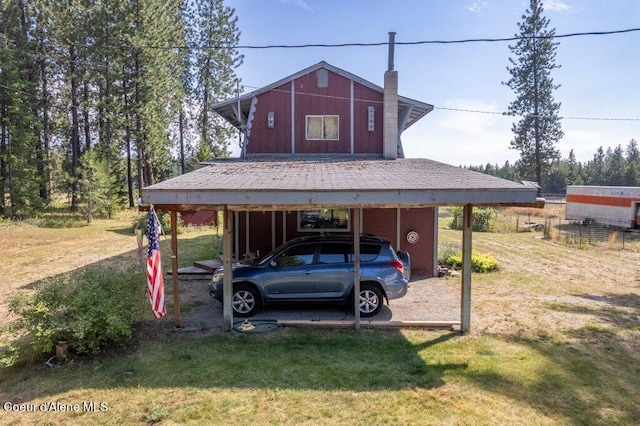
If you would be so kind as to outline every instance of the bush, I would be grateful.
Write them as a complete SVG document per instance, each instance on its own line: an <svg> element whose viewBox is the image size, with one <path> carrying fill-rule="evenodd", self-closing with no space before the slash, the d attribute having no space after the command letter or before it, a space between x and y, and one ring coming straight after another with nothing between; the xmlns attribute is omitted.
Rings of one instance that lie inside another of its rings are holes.
<svg viewBox="0 0 640 426"><path fill-rule="evenodd" d="M15 332L26 332L31 348L39 353L50 353L58 341L68 341L69 348L79 353L98 353L108 346L121 341L131 336L133 324L141 319L146 305L146 287L144 275L139 268L131 268L118 272L104 268L89 268L77 274L56 277L40 285L33 295L18 294L9 299L9 310L19 318L12 325L11 330Z"/></svg>
<svg viewBox="0 0 640 426"><path fill-rule="evenodd" d="M171 231L171 214L168 212L157 212L157 216L160 222L163 234L170 237ZM140 228L142 235L146 235L148 221L148 214L146 211L144 214L137 217L133 224L134 228ZM178 213L177 220L177 233L179 234L183 233L184 229L182 219L180 213Z"/></svg>
<svg viewBox="0 0 640 426"><path fill-rule="evenodd" d="M498 269L498 261L493 256L485 254L476 253L472 253L471 260L472 266L472 272L481 273L485 273L494 271ZM462 255L461 251L455 250L450 247L446 247L442 256L438 256L439 263L447 266L452 269L459 269L462 264Z"/></svg>
<svg viewBox="0 0 640 426"><path fill-rule="evenodd" d="M472 230L476 232L492 232L494 229L494 222L497 217L497 211L492 208L478 208L474 207L472 215ZM462 229L463 225L463 207L451 207L452 219L449 225L449 229Z"/></svg>

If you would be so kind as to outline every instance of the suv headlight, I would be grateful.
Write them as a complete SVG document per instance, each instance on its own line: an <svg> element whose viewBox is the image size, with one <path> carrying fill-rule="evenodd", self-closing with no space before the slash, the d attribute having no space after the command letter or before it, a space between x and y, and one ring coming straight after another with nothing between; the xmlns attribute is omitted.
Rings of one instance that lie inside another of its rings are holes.
<svg viewBox="0 0 640 426"><path fill-rule="evenodd" d="M217 282L223 280L224 276L224 273L222 272L218 272L220 273L215 273L212 278L212 280L213 282Z"/></svg>

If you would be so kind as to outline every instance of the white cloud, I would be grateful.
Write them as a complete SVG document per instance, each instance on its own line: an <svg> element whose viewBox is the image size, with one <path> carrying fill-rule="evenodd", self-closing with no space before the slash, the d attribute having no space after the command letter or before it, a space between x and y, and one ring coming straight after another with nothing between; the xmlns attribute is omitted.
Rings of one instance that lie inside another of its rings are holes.
<svg viewBox="0 0 640 426"><path fill-rule="evenodd" d="M544 0L543 4L545 9L545 10L549 11L562 12L566 12L570 10L571 6L564 2L560 0Z"/></svg>
<svg viewBox="0 0 640 426"><path fill-rule="evenodd" d="M472 4L467 7L467 11L468 10L474 13L480 14L480 13L489 6L488 2L483 0L475 0Z"/></svg>
<svg viewBox="0 0 640 426"><path fill-rule="evenodd" d="M307 10L312 10L312 9L306 0L279 0L280 2L285 3L289 3Z"/></svg>

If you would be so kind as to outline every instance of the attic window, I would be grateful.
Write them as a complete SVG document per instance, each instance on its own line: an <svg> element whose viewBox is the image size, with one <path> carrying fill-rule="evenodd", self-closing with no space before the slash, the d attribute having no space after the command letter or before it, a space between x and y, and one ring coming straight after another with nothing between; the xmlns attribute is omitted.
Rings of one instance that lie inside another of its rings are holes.
<svg viewBox="0 0 640 426"><path fill-rule="evenodd" d="M324 69L320 69L316 71L317 77L317 87L320 88L327 88L328 86L328 70Z"/></svg>

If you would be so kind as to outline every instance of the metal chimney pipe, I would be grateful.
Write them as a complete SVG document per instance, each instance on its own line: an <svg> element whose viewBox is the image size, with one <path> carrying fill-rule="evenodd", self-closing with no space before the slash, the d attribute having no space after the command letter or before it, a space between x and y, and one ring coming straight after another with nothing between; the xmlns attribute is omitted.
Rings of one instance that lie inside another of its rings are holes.
<svg viewBox="0 0 640 426"><path fill-rule="evenodd" d="M394 70L394 56L395 38L396 32L388 32L389 36L388 61L388 71Z"/></svg>

